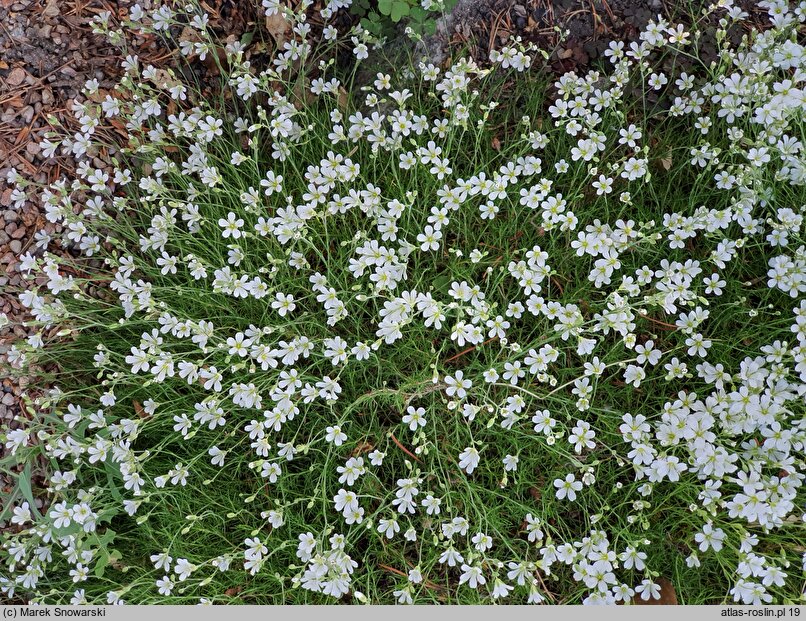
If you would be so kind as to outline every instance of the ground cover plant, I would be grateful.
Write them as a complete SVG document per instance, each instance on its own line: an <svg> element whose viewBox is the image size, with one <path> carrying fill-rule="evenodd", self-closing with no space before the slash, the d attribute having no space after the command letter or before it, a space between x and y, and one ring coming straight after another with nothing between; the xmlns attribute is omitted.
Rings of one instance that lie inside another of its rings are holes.
<svg viewBox="0 0 806 621"><path fill-rule="evenodd" d="M456 0L448 0L444 2L434 2L430 0L380 0L374 4L366 0L360 0L350 5L350 9L353 14L361 18L361 26L376 37L383 38L389 36L394 37L396 25L406 19L406 28L420 35L433 35L437 25L437 20L456 5Z"/></svg>
<svg viewBox="0 0 806 621"><path fill-rule="evenodd" d="M553 81L538 69L542 54L516 43L493 54L491 68L457 57L446 69L416 61L386 67L380 57L375 78L358 81L373 42L366 31L341 32L326 23L349 3L333 0L310 21L311 5L289 7L267 0L263 8L277 28L274 61L258 68L245 60L242 43L216 40L199 5L185 3L133 9L121 26L102 13L95 26L125 48L125 29L156 31L192 65L210 58L221 73L222 89L203 97L189 71L144 67L130 54L117 91L102 99L91 82L75 111L82 130L69 136L56 131L43 148L69 150L82 160L76 175L40 188L13 171L14 201L42 192L49 220L64 223L63 241L42 234L23 261L30 288L19 295L41 330L8 354L8 365L54 388L28 399L28 418L2 434L9 464L26 464L3 511L15 527L3 534L4 596L45 603L613 603L653 600L669 582L682 603L784 603L798 601L803 593L806 357L806 248L803 237L803 50L797 39L806 7L765 1L771 25L731 46L725 33L746 16L728 0L709 7L698 19L719 21L720 60L705 65L697 59L698 31L656 20L633 45L614 42L601 69ZM47 253L59 241L76 249L74 261ZM114 157L115 175L98 170L95 157ZM128 136L123 150L110 141L111 130ZM36 472L47 474L46 490L33 488ZM44 494L49 502L40 513L33 498Z"/></svg>

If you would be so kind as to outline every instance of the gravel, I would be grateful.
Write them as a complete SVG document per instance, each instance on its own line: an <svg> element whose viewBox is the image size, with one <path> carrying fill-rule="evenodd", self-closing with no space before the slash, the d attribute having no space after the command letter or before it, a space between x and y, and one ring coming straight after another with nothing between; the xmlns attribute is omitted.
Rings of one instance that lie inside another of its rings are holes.
<svg viewBox="0 0 806 621"><path fill-rule="evenodd" d="M92 34L89 22L100 10L109 10L109 5L99 0L75 4L70 1L0 0L0 145L0 312L5 314L10 323L0 328L0 426L17 427L27 411L20 404L20 395L25 387L32 393L45 388L26 378L14 378L4 360L4 355L15 341L26 338L29 333L19 324L27 318L16 296L26 287L18 268L21 254L36 253L34 234L43 228L51 234L58 233L61 228L45 221L36 190L32 189L23 205L15 206L11 199L12 188L6 183L7 172L13 168L26 178L40 184L52 182L74 169L75 163L71 158L62 156L47 158L42 156L39 143L50 128L47 119L51 115L68 127L75 125L68 108L88 79L98 78L102 87L113 87L117 68L117 52L100 37ZM0 475L0 489L10 491L11 482ZM61 251L57 243L48 249L56 254ZM128 6L128 0L124 0L119 6ZM0 459L5 448L0 444Z"/></svg>

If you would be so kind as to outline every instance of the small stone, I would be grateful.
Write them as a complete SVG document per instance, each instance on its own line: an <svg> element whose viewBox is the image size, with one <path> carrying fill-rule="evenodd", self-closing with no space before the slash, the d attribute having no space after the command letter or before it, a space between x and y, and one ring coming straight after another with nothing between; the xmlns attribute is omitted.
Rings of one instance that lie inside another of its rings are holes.
<svg viewBox="0 0 806 621"><path fill-rule="evenodd" d="M18 86L23 83L27 75L24 69L19 67L15 67L10 73L6 79L6 83L10 86L14 87Z"/></svg>
<svg viewBox="0 0 806 621"><path fill-rule="evenodd" d="M9 250L16 255L20 253L22 248L22 244L20 240L12 240L9 244Z"/></svg>
<svg viewBox="0 0 806 621"><path fill-rule="evenodd" d="M546 18L547 14L547 10L543 8L538 7L533 10L532 15L532 19L542 28L546 26L547 24Z"/></svg>
<svg viewBox="0 0 806 621"><path fill-rule="evenodd" d="M13 405L15 401L13 394L9 393L5 393L0 401L3 405L9 406Z"/></svg>
<svg viewBox="0 0 806 621"><path fill-rule="evenodd" d="M26 232L26 231L25 227L19 227L12 233L11 234L12 239L21 239L25 236Z"/></svg>
<svg viewBox="0 0 806 621"><path fill-rule="evenodd" d="M47 3L45 8L43 12L45 16L52 17L58 17L61 13L60 9L56 0L49 0Z"/></svg>

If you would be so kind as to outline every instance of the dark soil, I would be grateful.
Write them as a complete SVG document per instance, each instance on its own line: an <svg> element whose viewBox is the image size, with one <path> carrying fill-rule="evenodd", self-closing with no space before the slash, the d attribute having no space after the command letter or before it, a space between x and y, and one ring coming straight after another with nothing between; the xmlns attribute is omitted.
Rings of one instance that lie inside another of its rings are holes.
<svg viewBox="0 0 806 621"><path fill-rule="evenodd" d="M558 74L573 70L584 71L602 55L612 41L635 41L649 21L662 17L670 22L688 25L700 17L700 11L711 3L707 0L691 0L683 3L670 0L459 0L448 19L439 24L437 36L427 41L427 54L440 63L450 52L466 50L480 63L488 61L490 51L511 43L519 36L524 43L531 43L550 53L549 64L552 71ZM739 4L750 14L755 27L763 28L765 20L762 11L750 0L740 0ZM715 56L714 40L705 26L705 35L699 45L700 57L707 61ZM710 32L716 28L711 24Z"/></svg>

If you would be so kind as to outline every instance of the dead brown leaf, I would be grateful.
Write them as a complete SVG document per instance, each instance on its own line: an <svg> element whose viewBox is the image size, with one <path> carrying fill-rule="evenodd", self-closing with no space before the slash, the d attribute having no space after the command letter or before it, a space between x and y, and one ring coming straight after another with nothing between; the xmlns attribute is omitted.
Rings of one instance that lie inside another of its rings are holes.
<svg viewBox="0 0 806 621"><path fill-rule="evenodd" d="M278 48L282 48L283 44L290 39L292 32L292 26L282 13L280 12L265 18L266 28L275 41Z"/></svg>
<svg viewBox="0 0 806 621"><path fill-rule="evenodd" d="M185 26L180 34L178 39L180 43L189 42L194 43L201 42L201 36L198 31L193 28L189 26Z"/></svg>
<svg viewBox="0 0 806 621"><path fill-rule="evenodd" d="M314 103L316 99L315 95L311 91L309 81L306 79L301 79L296 81L292 89L292 93L294 97L293 103L299 108L308 106Z"/></svg>
<svg viewBox="0 0 806 621"><path fill-rule="evenodd" d="M173 77L170 72L164 69L157 69L154 76L150 80L156 87L166 89L180 85L180 81Z"/></svg>
<svg viewBox="0 0 806 621"><path fill-rule="evenodd" d="M91 101L99 104L103 102L109 94L107 90L103 89L99 89L94 92L86 96Z"/></svg>
<svg viewBox="0 0 806 621"><path fill-rule="evenodd" d="M111 127L120 135L127 140L129 137L129 132L122 120L115 118L111 118L108 122Z"/></svg>
<svg viewBox="0 0 806 621"><path fill-rule="evenodd" d="M360 441L356 446L351 453L351 457L356 457L363 454L370 452L374 449L374 444L368 441Z"/></svg>
<svg viewBox="0 0 806 621"><path fill-rule="evenodd" d="M349 100L349 96L345 88L339 85L339 88L337 98L337 103L339 108L346 109L348 105Z"/></svg>
<svg viewBox="0 0 806 621"><path fill-rule="evenodd" d="M14 142L14 146L18 146L22 144L28 137L30 133L31 128L27 126L22 128L21 128L16 137Z"/></svg>

